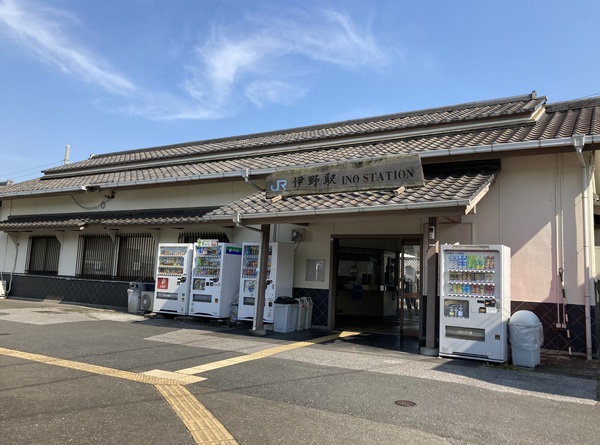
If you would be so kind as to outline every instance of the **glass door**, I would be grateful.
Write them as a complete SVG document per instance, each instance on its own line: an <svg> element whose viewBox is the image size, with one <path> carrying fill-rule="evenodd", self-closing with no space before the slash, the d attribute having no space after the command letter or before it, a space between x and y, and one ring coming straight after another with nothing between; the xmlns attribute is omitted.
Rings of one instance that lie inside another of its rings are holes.
<svg viewBox="0 0 600 445"><path fill-rule="evenodd" d="M402 247L399 256L400 272L399 270L400 281L398 286L399 294L399 313L401 328L401 335L412 336L418 337L419 331L421 296L421 244L419 240L407 240L402 242Z"/></svg>

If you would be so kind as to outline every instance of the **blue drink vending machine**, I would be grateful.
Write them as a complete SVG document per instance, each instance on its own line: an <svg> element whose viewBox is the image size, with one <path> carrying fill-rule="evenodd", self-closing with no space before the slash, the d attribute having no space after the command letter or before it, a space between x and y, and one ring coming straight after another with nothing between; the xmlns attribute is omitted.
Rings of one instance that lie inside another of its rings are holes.
<svg viewBox="0 0 600 445"><path fill-rule="evenodd" d="M507 352L508 334L507 327L510 314L510 248L502 245L454 245L441 245L439 261L440 325L439 355L447 357L459 357L485 361L504 362L508 360Z"/></svg>

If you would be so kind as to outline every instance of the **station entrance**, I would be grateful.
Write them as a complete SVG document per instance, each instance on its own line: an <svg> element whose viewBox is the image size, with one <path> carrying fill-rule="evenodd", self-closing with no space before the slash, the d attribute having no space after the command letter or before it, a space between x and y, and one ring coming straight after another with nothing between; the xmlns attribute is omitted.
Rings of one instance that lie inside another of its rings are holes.
<svg viewBox="0 0 600 445"><path fill-rule="evenodd" d="M420 237L369 237L333 237L334 265L334 275L335 329L356 329L366 333L374 333L419 339L422 303L422 268L421 241Z"/></svg>

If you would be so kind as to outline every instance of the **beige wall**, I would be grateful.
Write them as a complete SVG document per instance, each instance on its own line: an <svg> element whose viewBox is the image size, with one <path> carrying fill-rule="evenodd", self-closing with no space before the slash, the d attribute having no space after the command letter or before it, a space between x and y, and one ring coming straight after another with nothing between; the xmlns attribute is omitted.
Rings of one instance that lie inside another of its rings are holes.
<svg viewBox="0 0 600 445"><path fill-rule="evenodd" d="M581 188L581 170L575 154L506 158L502 160L502 168L494 185L476 208L476 212L462 218L462 222L471 225L472 244L503 244L511 247L511 293L513 301L554 302L561 296L558 268L563 267L565 271L565 284L568 289L569 303L583 304L584 281L583 274ZM459 238L468 239L469 227L460 228L450 224L440 224L440 239L446 242L463 242Z"/></svg>

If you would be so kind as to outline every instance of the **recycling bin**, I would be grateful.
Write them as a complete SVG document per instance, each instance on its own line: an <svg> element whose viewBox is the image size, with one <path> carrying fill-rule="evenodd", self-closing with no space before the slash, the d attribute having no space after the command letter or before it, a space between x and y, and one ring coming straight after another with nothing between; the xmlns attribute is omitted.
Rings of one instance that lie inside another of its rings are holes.
<svg viewBox="0 0 600 445"><path fill-rule="evenodd" d="M308 306L306 299L307 298L302 297L294 299L298 302L298 311L296 323L296 330L301 330L305 329L305 322L306 314Z"/></svg>
<svg viewBox="0 0 600 445"><path fill-rule="evenodd" d="M141 310L141 294L144 289L144 285L142 283L134 282L130 282L127 290L128 296L128 313L139 313Z"/></svg>
<svg viewBox="0 0 600 445"><path fill-rule="evenodd" d="M311 297L304 297L306 301L306 310L304 329L311 329L312 325L312 318L313 308L314 304Z"/></svg>
<svg viewBox="0 0 600 445"><path fill-rule="evenodd" d="M512 364L515 366L533 368L540 364L540 349L543 342L543 331L542 324L539 319L533 312L522 310L514 313L508 322L509 336L512 354Z"/></svg>
<svg viewBox="0 0 600 445"><path fill-rule="evenodd" d="M273 330L277 332L285 333L294 331L296 328L299 304L296 300L290 297L278 297L274 303Z"/></svg>

